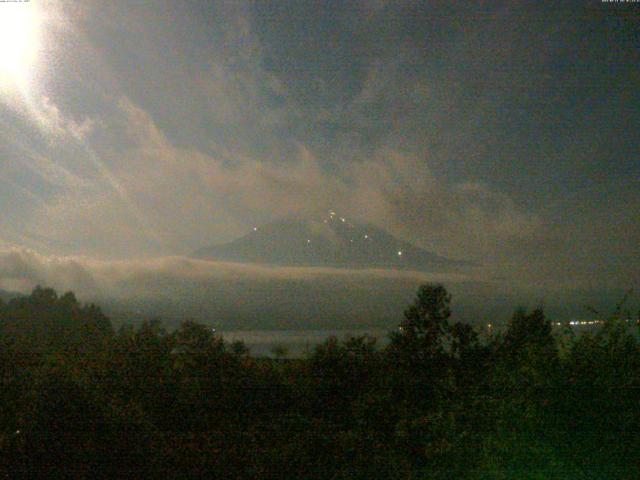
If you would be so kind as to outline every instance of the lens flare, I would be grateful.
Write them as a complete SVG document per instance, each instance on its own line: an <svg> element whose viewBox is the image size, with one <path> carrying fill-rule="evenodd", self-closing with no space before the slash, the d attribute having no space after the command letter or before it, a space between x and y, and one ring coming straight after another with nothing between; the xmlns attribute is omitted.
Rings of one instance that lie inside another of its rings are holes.
<svg viewBox="0 0 640 480"><path fill-rule="evenodd" d="M0 2L0 92L4 93L16 89L23 91L27 89L32 80L36 64L40 40L40 34L41 16L35 2Z"/></svg>

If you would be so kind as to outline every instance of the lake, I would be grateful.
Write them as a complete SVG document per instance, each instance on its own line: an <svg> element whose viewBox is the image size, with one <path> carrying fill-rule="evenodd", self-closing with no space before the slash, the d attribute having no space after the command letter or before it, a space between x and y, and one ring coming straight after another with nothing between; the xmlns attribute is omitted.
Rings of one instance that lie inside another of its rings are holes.
<svg viewBox="0 0 640 480"><path fill-rule="evenodd" d="M281 346L286 348L288 352L287 357L301 357L313 351L314 346L319 344L331 336L335 336L341 340L351 337L367 335L376 338L379 346L385 346L388 342L388 330L371 328L373 329L353 329L317 330L258 330L236 331L217 331L228 343L241 339L250 350L251 356L273 356L272 349L276 346Z"/></svg>

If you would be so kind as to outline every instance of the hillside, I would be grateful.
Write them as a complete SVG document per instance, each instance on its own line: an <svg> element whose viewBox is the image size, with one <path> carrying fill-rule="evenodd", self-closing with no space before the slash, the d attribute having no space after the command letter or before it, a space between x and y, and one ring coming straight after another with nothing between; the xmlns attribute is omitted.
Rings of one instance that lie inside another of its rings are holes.
<svg viewBox="0 0 640 480"><path fill-rule="evenodd" d="M453 267L466 265L468 263L448 259L399 239L387 232L375 226L360 224L340 216L334 212L330 212L323 218L285 218L263 226L255 227L247 234L233 241L200 249L192 255L196 258L287 266L321 266L359 268L389 268L431 271L445 270Z"/></svg>

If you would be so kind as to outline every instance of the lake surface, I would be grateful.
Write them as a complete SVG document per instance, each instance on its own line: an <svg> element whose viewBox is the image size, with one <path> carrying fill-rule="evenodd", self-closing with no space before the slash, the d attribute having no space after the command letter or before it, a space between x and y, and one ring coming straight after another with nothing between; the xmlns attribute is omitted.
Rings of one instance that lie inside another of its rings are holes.
<svg viewBox="0 0 640 480"><path fill-rule="evenodd" d="M286 348L288 358L301 357L313 352L314 347L330 337L335 335L340 341L350 337L367 335L377 339L377 344L379 348L386 346L389 342L390 329L382 329L378 328L360 329L332 329L310 330L239 330L231 331L217 330L218 334L222 335L225 341L232 342L238 340L242 340L249 349L252 356L274 356L272 349L277 346ZM569 325L574 333L579 335L589 332L595 332L601 325L601 321L573 321ZM483 325L473 325L484 339L504 329L506 325L481 324ZM567 324L554 321L553 326L558 334ZM636 335L640 332L632 325L631 332Z"/></svg>
<svg viewBox="0 0 640 480"><path fill-rule="evenodd" d="M250 350L250 354L254 356L273 356L272 349L277 346L284 347L288 352L287 357L301 357L312 352L314 347L333 335L340 340L351 337L367 335L377 339L377 345L382 347L388 343L388 336L389 330L373 329L355 329L317 330L258 330L236 331L218 331L225 341L232 342L238 340L242 340Z"/></svg>

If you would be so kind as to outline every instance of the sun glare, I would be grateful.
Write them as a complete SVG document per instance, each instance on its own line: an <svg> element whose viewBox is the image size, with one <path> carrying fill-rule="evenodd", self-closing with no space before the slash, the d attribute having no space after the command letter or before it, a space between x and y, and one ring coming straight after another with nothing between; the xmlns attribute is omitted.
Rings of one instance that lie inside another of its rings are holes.
<svg viewBox="0 0 640 480"><path fill-rule="evenodd" d="M26 89L34 71L38 49L40 19L34 2L0 2L0 87L3 91L10 88Z"/></svg>

